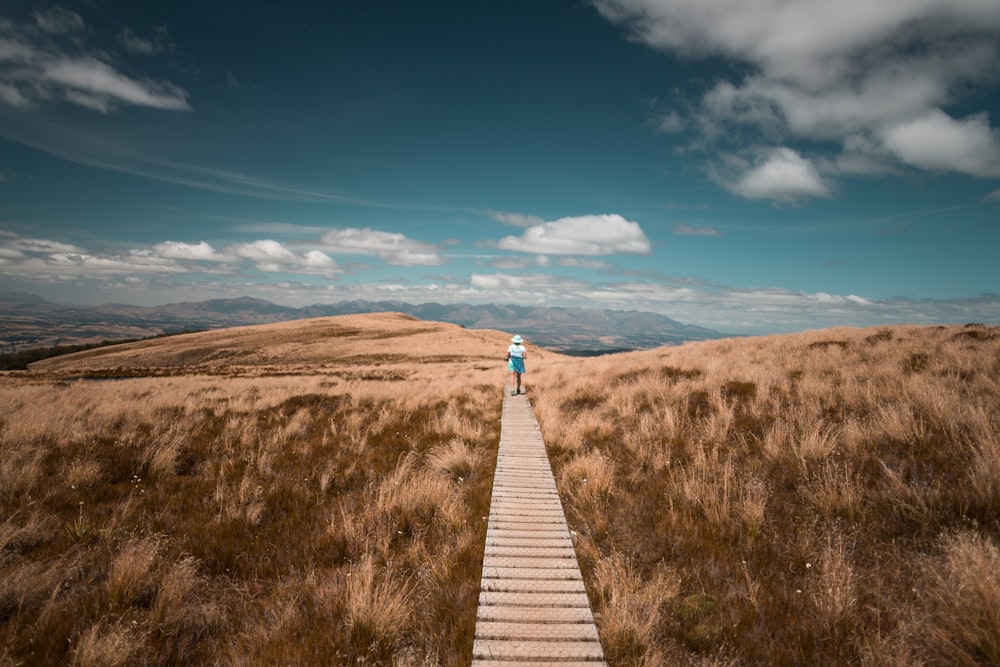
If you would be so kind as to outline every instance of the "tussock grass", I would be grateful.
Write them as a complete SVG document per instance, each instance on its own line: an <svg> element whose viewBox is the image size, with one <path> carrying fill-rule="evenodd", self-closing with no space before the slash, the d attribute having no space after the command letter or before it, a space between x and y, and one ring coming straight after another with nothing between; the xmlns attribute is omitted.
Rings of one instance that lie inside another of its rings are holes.
<svg viewBox="0 0 1000 667"><path fill-rule="evenodd" d="M379 315L365 318L337 318L175 337L53 359L30 371L0 377L0 662L13 664L144 665L199 664L464 664L471 652L493 465L498 439L505 335ZM124 378L95 382L80 377Z"/></svg>
<svg viewBox="0 0 1000 667"><path fill-rule="evenodd" d="M60 357L0 378L0 657L3 664L467 664L471 649L505 370L499 359L509 336L383 314L199 333ZM999 664L1000 652L1000 338L995 327L973 326L833 330L702 343L580 360L536 350L527 376L610 665L874 665Z"/></svg>
<svg viewBox="0 0 1000 667"><path fill-rule="evenodd" d="M572 529L578 533L578 552L610 664L736 664L803 665L1000 664L1000 581L996 576L1000 522L1000 346L995 327L951 326L829 330L793 335L718 341L582 360L554 359L531 376L534 402ZM599 495L582 493L581 477L610 471Z"/></svg>

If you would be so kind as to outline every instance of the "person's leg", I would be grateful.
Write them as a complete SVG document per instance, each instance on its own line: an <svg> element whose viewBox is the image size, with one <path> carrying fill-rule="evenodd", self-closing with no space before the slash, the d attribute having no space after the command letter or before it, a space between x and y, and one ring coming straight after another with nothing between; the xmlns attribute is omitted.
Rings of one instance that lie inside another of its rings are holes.
<svg viewBox="0 0 1000 667"><path fill-rule="evenodd" d="M511 371L510 376L510 388L512 396L515 392L515 383L517 374L515 371Z"/></svg>
<svg viewBox="0 0 1000 667"><path fill-rule="evenodd" d="M517 372L519 373L516 373L516 393L520 393L521 387L521 373Z"/></svg>

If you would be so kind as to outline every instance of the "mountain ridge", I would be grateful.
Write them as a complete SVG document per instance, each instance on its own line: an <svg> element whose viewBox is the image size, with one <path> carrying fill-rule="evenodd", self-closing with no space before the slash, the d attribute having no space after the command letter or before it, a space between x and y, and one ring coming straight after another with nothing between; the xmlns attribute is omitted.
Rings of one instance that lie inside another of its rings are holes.
<svg viewBox="0 0 1000 667"><path fill-rule="evenodd" d="M18 349L113 339L144 337L187 330L223 328L330 316L382 312L400 312L423 320L445 322L475 329L495 329L519 333L534 344L559 351L598 353L631 349L645 349L688 341L724 338L726 334L699 326L682 323L660 314L644 311L505 304L432 303L414 304L401 301L373 301L353 300L299 307L283 306L251 296L188 302L178 302L149 307L114 304L79 306L57 304L32 294L7 292L0 295L0 347Z"/></svg>

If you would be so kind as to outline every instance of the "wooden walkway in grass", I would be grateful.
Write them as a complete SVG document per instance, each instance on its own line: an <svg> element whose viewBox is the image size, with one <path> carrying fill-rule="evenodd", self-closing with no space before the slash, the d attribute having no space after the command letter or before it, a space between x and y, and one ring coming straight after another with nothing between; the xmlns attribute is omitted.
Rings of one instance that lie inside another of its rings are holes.
<svg viewBox="0 0 1000 667"><path fill-rule="evenodd" d="M492 494L472 662L473 667L525 666L544 664L593 667L606 664L539 427L526 395L508 396L505 391L500 442Z"/></svg>

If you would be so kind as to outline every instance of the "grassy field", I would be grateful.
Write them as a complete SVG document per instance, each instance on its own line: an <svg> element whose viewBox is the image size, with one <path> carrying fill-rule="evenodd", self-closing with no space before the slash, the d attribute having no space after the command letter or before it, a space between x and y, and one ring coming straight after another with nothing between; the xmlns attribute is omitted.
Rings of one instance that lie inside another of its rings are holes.
<svg viewBox="0 0 1000 667"><path fill-rule="evenodd" d="M503 355L509 336L387 314L342 317L193 334L95 350L36 363L29 372L0 375L0 665L340 664L463 665L469 662L504 379ZM528 388L545 436L610 665L875 665L1000 664L1000 330L981 326L830 330L787 336L725 340L582 360L530 348Z"/></svg>
<svg viewBox="0 0 1000 667"><path fill-rule="evenodd" d="M827 330L796 335L720 341L548 365L532 376L535 403L571 528L578 532L577 548L609 662L618 665L998 665L1000 657L1000 328L956 327Z"/></svg>
<svg viewBox="0 0 1000 667"><path fill-rule="evenodd" d="M108 348L47 360L30 372L0 377L0 664L148 665L187 664L462 664L471 652L492 472L499 435L500 387L507 336L388 315L330 319L196 334Z"/></svg>

